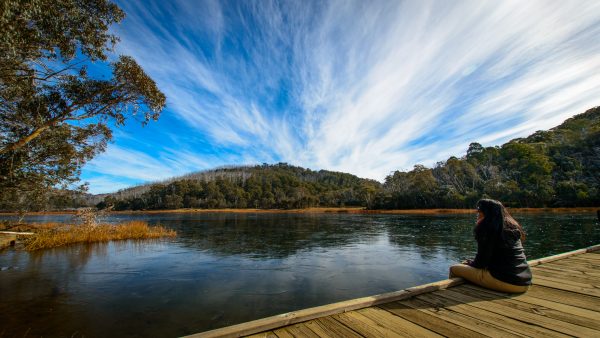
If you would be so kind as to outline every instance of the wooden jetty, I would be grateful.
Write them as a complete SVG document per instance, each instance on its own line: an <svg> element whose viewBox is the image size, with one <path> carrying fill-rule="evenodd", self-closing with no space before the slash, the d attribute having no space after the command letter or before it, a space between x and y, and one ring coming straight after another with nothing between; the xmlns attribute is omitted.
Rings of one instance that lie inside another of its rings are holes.
<svg viewBox="0 0 600 338"><path fill-rule="evenodd" d="M569 336L590 337L600 337L600 245L530 261L533 273L533 285L527 293L512 295L488 290L463 281L460 277L389 293L356 299L283 314L196 334L188 337L270 337L277 338L300 337L433 337L437 336L460 337L486 337L524 336L565 337Z"/></svg>

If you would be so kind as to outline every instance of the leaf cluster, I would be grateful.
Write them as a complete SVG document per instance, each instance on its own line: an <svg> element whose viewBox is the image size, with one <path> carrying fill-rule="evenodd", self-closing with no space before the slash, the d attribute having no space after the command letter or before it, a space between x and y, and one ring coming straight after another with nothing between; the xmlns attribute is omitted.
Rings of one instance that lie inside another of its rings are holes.
<svg viewBox="0 0 600 338"><path fill-rule="evenodd" d="M133 117L143 124L158 118L167 101L155 83L130 56L120 56L110 63L106 62L119 38L109 32L109 27L124 18L124 12L108 0L8 0L0 3L0 42L0 207L12 204L30 207L18 201L40 201L34 196L44 196L55 188L64 188L77 181L82 165L104 150L112 135L111 128L124 124L128 118ZM88 66L94 64L106 68L105 75L88 75Z"/></svg>

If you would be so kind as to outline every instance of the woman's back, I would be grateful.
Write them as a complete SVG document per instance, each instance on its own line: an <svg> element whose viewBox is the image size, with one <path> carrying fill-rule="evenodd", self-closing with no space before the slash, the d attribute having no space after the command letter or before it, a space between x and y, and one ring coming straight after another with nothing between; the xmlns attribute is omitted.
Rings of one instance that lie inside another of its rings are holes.
<svg viewBox="0 0 600 338"><path fill-rule="evenodd" d="M531 285L532 276L520 238L514 238L512 231L509 235L505 230L503 236L499 236L494 246L494 251L490 258L487 268L493 277L505 282L516 285Z"/></svg>

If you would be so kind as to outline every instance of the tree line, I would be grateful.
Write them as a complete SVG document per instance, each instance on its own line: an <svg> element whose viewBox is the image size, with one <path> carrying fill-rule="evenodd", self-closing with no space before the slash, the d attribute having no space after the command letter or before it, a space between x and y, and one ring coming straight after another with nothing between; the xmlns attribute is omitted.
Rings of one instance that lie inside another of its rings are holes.
<svg viewBox="0 0 600 338"><path fill-rule="evenodd" d="M111 207L115 210L150 210L192 208L271 208L286 209L305 208L321 206L363 206L370 205L374 199L375 193L381 189L381 184L375 180L362 179L350 174L323 170L317 171L289 165L284 162L273 165L264 164L252 167L238 167L226 168L190 175L178 180L173 180L169 183L148 185L109 195L96 206L101 209Z"/></svg>
<svg viewBox="0 0 600 338"><path fill-rule="evenodd" d="M501 146L485 147L478 143L471 143L465 156L461 158L452 157L445 161L437 163L432 169L418 164L410 172L397 171L386 177L385 182L374 203L374 208L383 209L428 208L471 208L480 197L488 197L500 200L508 206L519 207L559 207L596 206L600 205L600 107L596 107L567 120L559 126L547 131L539 131L526 138L514 139Z"/></svg>

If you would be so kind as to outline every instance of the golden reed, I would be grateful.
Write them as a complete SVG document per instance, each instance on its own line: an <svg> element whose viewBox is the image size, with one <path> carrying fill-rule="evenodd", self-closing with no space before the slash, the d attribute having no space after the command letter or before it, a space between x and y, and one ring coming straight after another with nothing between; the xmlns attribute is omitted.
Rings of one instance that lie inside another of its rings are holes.
<svg viewBox="0 0 600 338"><path fill-rule="evenodd" d="M131 221L118 224L105 224L89 225L52 223L38 224L33 226L35 235L29 236L23 239L24 248L29 251L58 247L70 244L79 243L85 243L104 242L114 240L143 239L150 239L168 237L174 237L177 235L176 231L159 226L149 226L146 222L140 221Z"/></svg>

